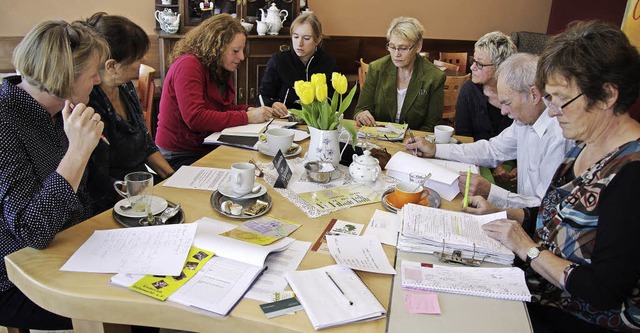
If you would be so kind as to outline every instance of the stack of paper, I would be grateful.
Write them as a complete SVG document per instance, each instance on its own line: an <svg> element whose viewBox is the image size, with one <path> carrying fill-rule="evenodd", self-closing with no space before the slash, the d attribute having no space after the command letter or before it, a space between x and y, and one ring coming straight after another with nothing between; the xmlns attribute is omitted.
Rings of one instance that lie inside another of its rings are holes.
<svg viewBox="0 0 640 333"><path fill-rule="evenodd" d="M222 315L227 315L265 268L264 264L267 256L271 252L284 250L291 245L294 239L287 237L266 246L261 246L219 235L222 233L234 229L235 225L207 218L197 221L198 230L193 242L194 246L214 252L215 256L208 261L203 268L185 284L168 298L168 300L210 311ZM111 282L118 285L128 287L140 279L143 275L119 274L112 277Z"/></svg>
<svg viewBox="0 0 640 333"><path fill-rule="evenodd" d="M479 173L477 166L466 163L418 157L404 152L396 152L386 165L387 175L402 181L409 181L409 174L412 172L431 173L432 175L426 186L436 191L443 198L450 201L454 199L459 192L458 182L459 172L466 172L470 168L473 173Z"/></svg>
<svg viewBox="0 0 640 333"><path fill-rule="evenodd" d="M213 133L204 139L204 144L214 144L225 145L249 149L257 150L257 146L259 141L259 135L264 132L268 125L269 128L287 128L295 126L297 122L274 121L274 122L267 121L263 123L242 125L227 128L220 132Z"/></svg>
<svg viewBox="0 0 640 333"><path fill-rule="evenodd" d="M359 138L364 138L371 137L380 140L397 141L401 141L404 139L406 130L407 130L408 126L407 124L402 124L383 122L378 122L377 126L373 127L365 126L361 127L357 134Z"/></svg>
<svg viewBox="0 0 640 333"><path fill-rule="evenodd" d="M333 265L311 270L288 272L285 276L290 285L303 307L315 329L320 329L352 323L382 318L386 315L386 311L370 290L351 269L337 265Z"/></svg>
<svg viewBox="0 0 640 333"><path fill-rule="evenodd" d="M506 212L484 215L474 215L458 212L448 211L412 204L408 204L403 207L402 211L403 227L398 243L398 249L410 252L431 253L435 251L442 252L444 243L444 253L451 254L456 250L462 250L462 258L472 258L505 265L511 265L515 257L513 252L496 240L489 237L481 230L481 225L501 218L506 218Z"/></svg>

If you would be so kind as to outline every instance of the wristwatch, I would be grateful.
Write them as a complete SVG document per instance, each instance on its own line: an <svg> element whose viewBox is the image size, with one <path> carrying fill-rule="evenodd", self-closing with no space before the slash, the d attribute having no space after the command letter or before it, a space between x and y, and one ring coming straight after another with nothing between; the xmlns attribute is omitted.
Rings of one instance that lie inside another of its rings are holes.
<svg viewBox="0 0 640 333"><path fill-rule="evenodd" d="M526 263L529 264L530 264L532 260L536 259L539 255L541 251L545 250L547 249L543 246L542 245L535 247L531 247L527 252Z"/></svg>

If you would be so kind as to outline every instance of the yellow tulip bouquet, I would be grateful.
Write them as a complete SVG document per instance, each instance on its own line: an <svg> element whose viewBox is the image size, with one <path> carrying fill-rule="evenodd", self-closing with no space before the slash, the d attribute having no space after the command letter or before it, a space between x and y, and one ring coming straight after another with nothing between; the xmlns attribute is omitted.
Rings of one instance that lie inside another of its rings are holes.
<svg viewBox="0 0 640 333"><path fill-rule="evenodd" d="M355 126L351 122L342 120L341 117L350 104L355 93L356 86L353 87L346 97L342 97L346 93L348 84L345 76L339 73L332 73L331 83L335 91L331 99L328 98L328 89L326 77L325 73L319 73L313 74L310 81L299 80L294 83L294 89L300 100L302 110L291 109L290 112L304 120L308 126L314 127L320 130L335 130L340 124L351 134L352 144L356 144L357 138Z"/></svg>

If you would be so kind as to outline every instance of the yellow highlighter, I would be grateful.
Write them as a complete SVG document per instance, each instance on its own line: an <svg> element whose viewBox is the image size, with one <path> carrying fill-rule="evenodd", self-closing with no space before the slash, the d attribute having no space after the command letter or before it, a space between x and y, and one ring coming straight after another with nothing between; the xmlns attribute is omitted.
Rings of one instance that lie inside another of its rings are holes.
<svg viewBox="0 0 640 333"><path fill-rule="evenodd" d="M466 181L464 197L463 201L463 205L464 207L468 207L469 188L470 186L470 177L471 173L470 170L470 166L468 169Z"/></svg>

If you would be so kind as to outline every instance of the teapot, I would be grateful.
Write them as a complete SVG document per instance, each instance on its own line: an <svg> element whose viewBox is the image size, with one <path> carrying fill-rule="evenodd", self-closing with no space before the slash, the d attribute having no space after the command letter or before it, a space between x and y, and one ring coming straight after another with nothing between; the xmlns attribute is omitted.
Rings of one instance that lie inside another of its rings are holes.
<svg viewBox="0 0 640 333"><path fill-rule="evenodd" d="M272 3L270 8L268 9L266 15L262 8L259 8L261 15L261 21L265 22L269 25L269 29L268 33L271 35L277 35L282 27L284 19L285 21L289 13L285 10L279 10L274 2ZM284 13L284 18L280 18Z"/></svg>
<svg viewBox="0 0 640 333"><path fill-rule="evenodd" d="M349 167L349 171L352 178L357 182L367 183L376 181L378 177L381 172L381 168L377 159L371 156L371 152L368 150L364 150L363 155L359 156L357 154L353 154L353 161Z"/></svg>
<svg viewBox="0 0 640 333"><path fill-rule="evenodd" d="M176 12L173 12L170 8L166 8L162 11L158 10L155 11L155 18L159 23L162 30L168 33L173 34L178 32L180 19L180 14Z"/></svg>

